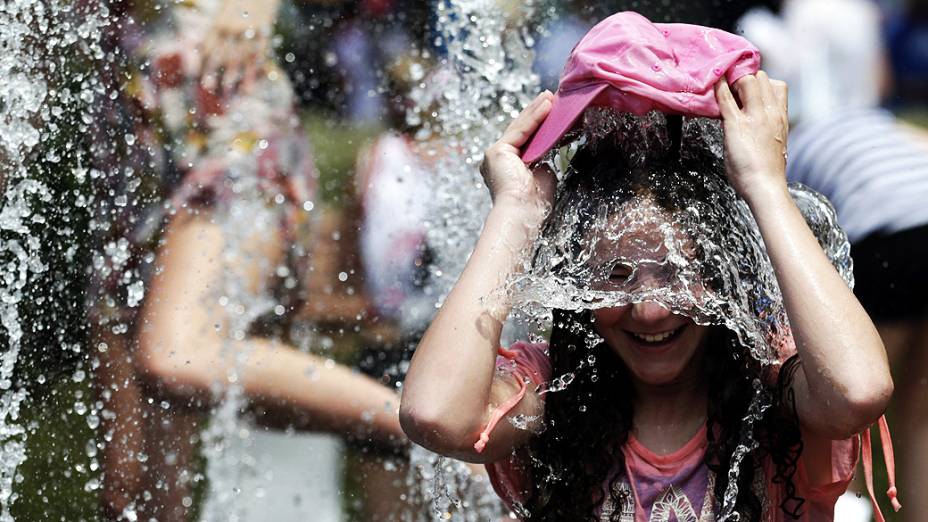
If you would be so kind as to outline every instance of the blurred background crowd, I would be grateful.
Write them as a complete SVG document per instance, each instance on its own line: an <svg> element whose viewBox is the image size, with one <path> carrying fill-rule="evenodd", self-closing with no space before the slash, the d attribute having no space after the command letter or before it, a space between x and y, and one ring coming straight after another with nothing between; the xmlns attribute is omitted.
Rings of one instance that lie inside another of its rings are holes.
<svg viewBox="0 0 928 522"><path fill-rule="evenodd" d="M21 357L33 361L19 377L30 392L19 422L28 427L27 458L19 468L12 510L15 520L389 520L408 509L407 446L394 412L405 366L439 299L428 286L433 248L426 240L429 181L444 147L430 107L441 102L446 46L435 26L443 1L348 0L81 0L83 8L110 12L103 47L114 59L95 73L108 88L89 139L93 153L86 168L98 173L90 219L77 233L87 254L49 271L65 281L61 295L74 326L65 337L82 349L48 351L47 328L34 328ZM831 198L851 239L859 295L880 328L894 366L897 399L891 412L906 509L893 520L925 520L928 506L917 492L928 477L928 226L928 3L922 0L726 0L561 2L539 2L550 13L534 41L534 68L543 88L555 90L562 65L574 44L596 21L619 10L637 10L655 21L698 23L742 32L763 51L765 70L791 84L791 176ZM96 404L96 422L75 414L84 400ZM226 458L237 444L247 448L248 463ZM520 2L495 0L503 12L517 13ZM231 437L219 424L242 416ZM28 313L40 325L44 304Z"/></svg>

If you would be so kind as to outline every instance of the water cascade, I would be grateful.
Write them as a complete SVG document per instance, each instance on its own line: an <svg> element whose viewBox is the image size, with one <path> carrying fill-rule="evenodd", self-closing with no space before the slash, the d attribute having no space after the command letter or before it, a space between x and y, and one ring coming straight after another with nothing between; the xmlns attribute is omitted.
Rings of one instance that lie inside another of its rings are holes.
<svg viewBox="0 0 928 522"><path fill-rule="evenodd" d="M428 243L438 252L432 267L436 294L444 295L457 279L477 238L491 200L478 171L485 149L496 140L510 121L538 92L538 77L532 72L533 52L533 32L541 17L540 6L533 2L510 3L511 12L503 12L497 2L485 0L453 0L437 3L437 25L440 35L434 44L447 50L442 65L448 72L434 116L444 146L432 183L433 202L430 211ZM415 110L420 113L430 110L431 99Z"/></svg>
<svg viewBox="0 0 928 522"><path fill-rule="evenodd" d="M51 252L42 239L51 235L43 229L53 217L73 211L80 213L82 198L75 189L72 200L53 200L54 191L49 182L65 179L79 187L89 182L86 168L68 169L64 167L80 162L82 134L66 132L74 129L87 130L91 105L102 92L100 84L92 75L85 74L87 66L104 58L99 42L108 18L105 11L83 11L78 3L31 0L10 0L0 5L0 107L0 277L0 338L4 348L0 355L0 522L12 522L10 508L16 500L15 484L22 481L16 470L26 457L25 446L27 431L19 422L21 405L28 393L17 381L24 340L43 323L21 315L25 307L47 306L49 297L36 291L36 281L46 273ZM70 234L72 229L53 231L60 235Z"/></svg>

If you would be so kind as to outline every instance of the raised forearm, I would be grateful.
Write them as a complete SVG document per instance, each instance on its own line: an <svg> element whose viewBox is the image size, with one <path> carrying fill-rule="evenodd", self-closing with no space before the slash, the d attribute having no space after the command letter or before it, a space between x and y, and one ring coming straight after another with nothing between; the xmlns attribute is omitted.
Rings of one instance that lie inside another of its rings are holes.
<svg viewBox="0 0 928 522"><path fill-rule="evenodd" d="M450 453L468 449L477 438L487 414L501 329L510 309L510 303L504 288L509 277L516 272L532 246L539 219L528 217L517 205L498 200L489 215L478 243L462 275L424 336L416 351L405 383L401 415L404 427L413 439L438 451Z"/></svg>
<svg viewBox="0 0 928 522"><path fill-rule="evenodd" d="M541 94L512 121L498 141L487 149L480 170L494 203L481 235L464 271L423 338L413 358L404 388L400 417L403 427L412 439L438 452L465 458L473 457L473 445L487 420L495 381L505 386L501 379L494 381L495 360L502 326L510 310L510 302L504 288L510 276L516 272L530 249L551 203L554 190L554 175L546 169L529 170L519 157L519 149L540 125L550 110L552 94L547 91ZM504 441L497 441L497 446L505 447ZM511 438L507 441L516 444L517 440Z"/></svg>
<svg viewBox="0 0 928 522"><path fill-rule="evenodd" d="M297 351L291 347L259 339L248 342L248 356L239 370L241 381L246 393L252 401L267 408L295 414L287 419L287 424L296 428L326 431L356 436L368 436L380 442L397 442L405 440L398 418L399 395L391 389L366 376L322 357Z"/></svg>
<svg viewBox="0 0 928 522"><path fill-rule="evenodd" d="M755 75L746 75L734 83L737 101L725 80L716 85L716 96L723 120L727 177L735 189L748 203L759 226L779 284L802 366L793 383L798 414L805 431L823 438L846 438L878 418L887 403L892 387L883 346L869 317L829 261L789 195L785 181L786 139L788 133L787 88L785 83L769 79L762 70Z"/></svg>
<svg viewBox="0 0 928 522"><path fill-rule="evenodd" d="M869 317L827 258L790 196L784 183L756 184L745 195L759 226L777 277L802 365L802 371L796 375L797 406L802 423L823 436L837 437L851 434L875 420L882 412L893 388L883 344Z"/></svg>
<svg viewBox="0 0 928 522"><path fill-rule="evenodd" d="M385 442L405 439L398 421L399 397L394 391L365 376L318 356L299 351L292 347L266 339L254 338L236 341L215 336L197 336L188 341L178 338L172 339L175 349L156 352L146 362L148 373L157 379L172 394L207 396L216 384L227 385L232 374L249 401L286 414L288 426L353 435L368 432L374 439ZM178 347L197 345L195 350L185 350Z"/></svg>

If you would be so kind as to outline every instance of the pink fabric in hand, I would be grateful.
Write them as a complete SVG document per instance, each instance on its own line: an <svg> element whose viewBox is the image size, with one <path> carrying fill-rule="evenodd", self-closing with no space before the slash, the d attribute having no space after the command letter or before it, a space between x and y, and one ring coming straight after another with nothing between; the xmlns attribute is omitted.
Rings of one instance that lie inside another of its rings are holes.
<svg viewBox="0 0 928 522"><path fill-rule="evenodd" d="M655 24L636 12L620 12L607 18L592 28L576 46L568 58L549 115L525 147L522 158L527 164L536 161L564 135L588 106L609 106L624 112L642 114L654 110L670 113L717 118L721 116L714 94L714 86L724 75L731 84L746 75L756 73L760 63L760 52L744 38L718 29L688 24Z"/></svg>

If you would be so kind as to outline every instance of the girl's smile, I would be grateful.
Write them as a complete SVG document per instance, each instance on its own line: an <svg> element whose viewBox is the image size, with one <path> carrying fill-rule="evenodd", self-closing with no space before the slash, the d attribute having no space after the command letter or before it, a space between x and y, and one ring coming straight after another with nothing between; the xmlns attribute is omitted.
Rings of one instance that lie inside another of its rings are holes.
<svg viewBox="0 0 928 522"><path fill-rule="evenodd" d="M700 356L708 328L697 324L687 317L675 314L655 302L642 302L614 308L601 309L593 312L597 331L626 365L634 378L642 384L663 386L688 379L689 374L698 375Z"/></svg>
<svg viewBox="0 0 928 522"><path fill-rule="evenodd" d="M671 330L655 333L651 333L627 331L625 332L639 343L646 347L653 348L660 348L664 346L669 345L676 339L686 326L681 326Z"/></svg>

